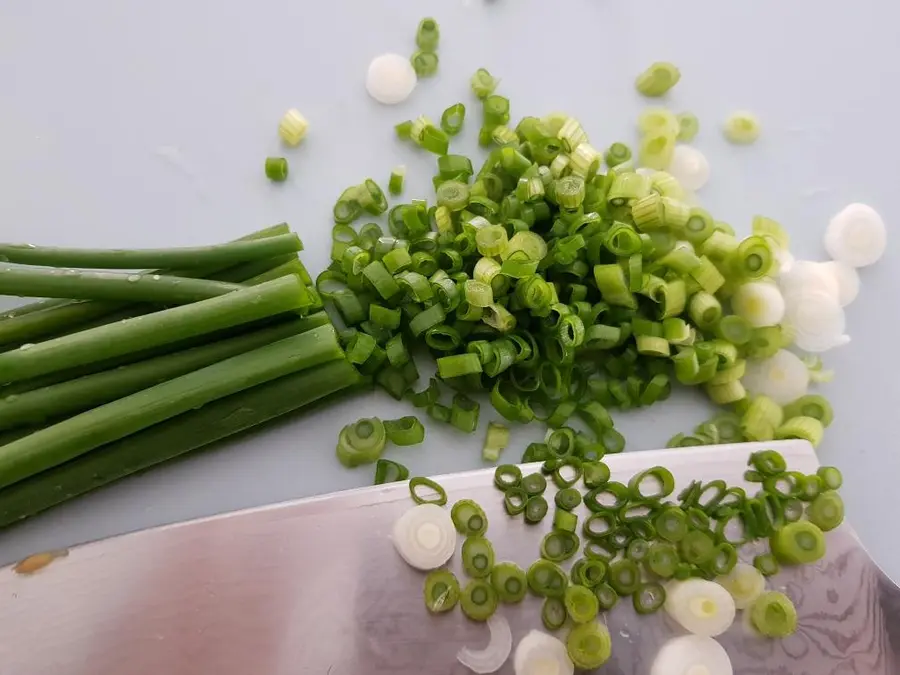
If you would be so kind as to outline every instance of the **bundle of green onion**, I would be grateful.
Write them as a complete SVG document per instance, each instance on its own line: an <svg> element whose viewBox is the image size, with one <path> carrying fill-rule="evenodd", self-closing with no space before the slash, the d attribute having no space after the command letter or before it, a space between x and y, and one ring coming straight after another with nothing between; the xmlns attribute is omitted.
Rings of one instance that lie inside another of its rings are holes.
<svg viewBox="0 0 900 675"><path fill-rule="evenodd" d="M347 358L306 270L296 255L303 245L286 225L277 225L231 243L199 248L147 250L63 249L1 244L0 294L53 298L12 310L0 318L0 380L0 526L7 525L93 489L267 421L361 382L362 378ZM132 269L145 266L160 268L142 272L92 272L73 268Z"/></svg>

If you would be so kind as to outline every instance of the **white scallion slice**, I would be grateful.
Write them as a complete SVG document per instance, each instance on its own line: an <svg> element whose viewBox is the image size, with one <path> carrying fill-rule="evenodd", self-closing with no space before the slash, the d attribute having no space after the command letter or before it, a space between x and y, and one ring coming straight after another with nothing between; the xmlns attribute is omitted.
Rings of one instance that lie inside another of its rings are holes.
<svg viewBox="0 0 900 675"><path fill-rule="evenodd" d="M391 105L399 103L407 99L415 88L417 81L417 75L408 58L397 54L389 53L378 56L372 60L368 69L366 81L366 88L370 96L380 103Z"/></svg>
<svg viewBox="0 0 900 675"><path fill-rule="evenodd" d="M279 124L279 135L286 144L290 146L296 146L302 141L306 134L309 126L307 121L301 113L296 109L289 109L282 118Z"/></svg>
<svg viewBox="0 0 900 675"><path fill-rule="evenodd" d="M679 182L684 189L692 192L700 189L708 182L710 175L710 165L704 154L692 146L681 144L676 146L668 170Z"/></svg>
<svg viewBox="0 0 900 675"><path fill-rule="evenodd" d="M723 633L730 627L734 620L736 612L735 603L730 593L717 583L701 579L690 579L669 584L666 601L664 606L666 611L679 625L692 634L707 637L714 637Z"/></svg>
<svg viewBox="0 0 900 675"><path fill-rule="evenodd" d="M744 377L740 381L746 389L754 394L767 396L780 405L786 405L807 394L809 383L809 371L803 360L788 350L780 350L770 358L759 360L747 360Z"/></svg>
<svg viewBox="0 0 900 675"><path fill-rule="evenodd" d="M774 256L777 262L772 271L774 276L782 276L786 274L789 274L793 267L795 259L789 250L775 247L773 250Z"/></svg>
<svg viewBox="0 0 900 675"><path fill-rule="evenodd" d="M737 609L744 609L748 607L764 592L766 584L765 576L752 565L739 561L728 574L716 578L716 582L721 585L732 595Z"/></svg>
<svg viewBox="0 0 900 675"><path fill-rule="evenodd" d="M566 646L563 642L552 636L537 630L532 630L518 642L514 657L514 670L516 675L574 675L574 665L568 655Z"/></svg>
<svg viewBox="0 0 900 675"><path fill-rule="evenodd" d="M774 326L781 322L785 313L785 302L781 292L776 284L766 281L758 281L741 284L737 289L731 299L733 311L739 316L745 319L754 327Z"/></svg>
<svg viewBox="0 0 900 675"><path fill-rule="evenodd" d="M832 218L826 230L824 238L825 248L833 259L843 262L853 267L862 267L870 265L880 259L886 248L886 227L880 215L872 208L864 204L856 203L847 206Z"/></svg>
<svg viewBox="0 0 900 675"><path fill-rule="evenodd" d="M509 623L503 616L495 613L486 621L490 632L490 642L484 650L472 650L467 647L462 648L457 655L457 660L475 673L481 674L492 673L500 669L507 660L512 649L512 638Z"/></svg>
<svg viewBox="0 0 900 675"><path fill-rule="evenodd" d="M650 669L650 675L733 675L733 667L725 649L712 638L693 635L672 638L662 645Z"/></svg>
<svg viewBox="0 0 900 675"><path fill-rule="evenodd" d="M849 336L845 335L846 323L845 313L838 300L838 294L819 289L785 293L786 308L783 326L792 336L797 347L810 353L820 353L849 342Z"/></svg>
<svg viewBox="0 0 900 675"><path fill-rule="evenodd" d="M824 292L837 298L840 292L837 279L830 268L824 263L802 260L794 260L788 271L782 271L778 281L780 289L785 296L808 291Z"/></svg>
<svg viewBox="0 0 900 675"><path fill-rule="evenodd" d="M859 275L856 269L845 263L838 261L829 261L831 262L821 263L826 272L834 278L836 283L838 300L841 306L845 307L854 301L859 294L860 286L860 282Z"/></svg>
<svg viewBox="0 0 900 675"><path fill-rule="evenodd" d="M435 504L420 504L409 509L395 523L392 535L394 546L403 559L412 567L422 570L430 570L438 568L449 560L455 550L457 537L455 527L448 511Z"/></svg>

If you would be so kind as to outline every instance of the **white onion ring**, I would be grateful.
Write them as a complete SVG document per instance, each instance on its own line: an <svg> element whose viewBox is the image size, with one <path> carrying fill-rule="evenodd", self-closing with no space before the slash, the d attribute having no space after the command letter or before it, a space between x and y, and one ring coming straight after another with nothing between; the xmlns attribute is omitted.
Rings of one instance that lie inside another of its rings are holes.
<svg viewBox="0 0 900 675"><path fill-rule="evenodd" d="M853 267L864 267L872 264L881 258L886 248L886 227L880 215L866 204L854 203L847 206L832 218L826 230L824 238L825 248L833 259L843 262Z"/></svg>
<svg viewBox="0 0 900 675"><path fill-rule="evenodd" d="M574 665L569 657L565 644L553 636L533 629L519 641L514 657L514 670L516 675L574 675Z"/></svg>
<svg viewBox="0 0 900 675"><path fill-rule="evenodd" d="M370 63L367 73L366 82L366 88L370 96L382 104L391 105L399 103L407 99L411 94L417 83L417 76L409 59L398 54L388 53L374 58Z"/></svg>
<svg viewBox="0 0 900 675"><path fill-rule="evenodd" d="M650 675L733 675L733 667L725 649L711 638L692 635L670 638L661 648L655 658L650 670Z"/></svg>
<svg viewBox="0 0 900 675"><path fill-rule="evenodd" d="M767 396L779 405L786 405L796 400L808 392L809 380L809 370L804 361L790 351L781 350L770 358L759 360L748 360L745 371L741 382L750 393Z"/></svg>
<svg viewBox="0 0 900 675"><path fill-rule="evenodd" d="M392 535L394 546L403 559L412 567L422 570L436 569L446 563L454 553L457 539L456 530L448 511L435 504L421 504L407 510L395 523Z"/></svg>
<svg viewBox="0 0 900 675"><path fill-rule="evenodd" d="M490 643L482 650L474 651L466 647L460 649L457 655L457 660L475 673L482 675L499 670L508 658L512 648L512 638L509 623L503 616L495 613L488 619L487 624L490 631Z"/></svg>

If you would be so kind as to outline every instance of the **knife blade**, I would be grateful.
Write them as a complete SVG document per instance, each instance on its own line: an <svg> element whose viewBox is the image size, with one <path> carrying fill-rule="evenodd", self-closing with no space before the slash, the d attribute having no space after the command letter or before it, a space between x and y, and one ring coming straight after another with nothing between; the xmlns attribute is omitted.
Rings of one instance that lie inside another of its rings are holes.
<svg viewBox="0 0 900 675"><path fill-rule="evenodd" d="M342 492L166 526L87 544L29 561L24 570L11 566L0 570L0 675L139 675L215 673L219 675L439 675L467 672L455 659L461 646L484 647L488 630L455 612L434 617L425 610L422 594L423 574L403 564L388 537L395 519L411 506L406 482ZM900 590L878 569L847 524L828 534L827 556L815 566L786 568L769 582L770 588L786 591L798 605L799 630L786 640L769 640L756 636L739 619L719 640L729 653L737 674L832 675L897 675L900 662ZM614 479L627 481L634 473L661 463L672 471L680 488L692 480L725 479L729 484L742 485L748 454L759 449L779 449L791 469L813 474L819 465L812 447L803 440L628 453L606 457ZM451 502L463 497L477 500L485 510L498 561L512 560L524 568L536 559L547 525L534 527L506 515L490 469L438 477ZM604 617L613 638L613 656L600 671L609 675L648 675L656 650L678 631L663 612L639 617L629 602L622 602ZM533 628L540 628L540 600L529 596L521 605L501 606L517 640ZM760 551L750 546L740 552L744 560ZM463 578L457 554L450 567ZM511 658L498 673L513 673Z"/></svg>

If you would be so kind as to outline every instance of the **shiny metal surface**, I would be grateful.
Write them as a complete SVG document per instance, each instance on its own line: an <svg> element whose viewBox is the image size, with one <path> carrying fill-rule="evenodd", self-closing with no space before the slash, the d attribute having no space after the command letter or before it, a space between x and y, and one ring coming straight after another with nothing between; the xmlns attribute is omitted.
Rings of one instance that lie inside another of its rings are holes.
<svg viewBox="0 0 900 675"><path fill-rule="evenodd" d="M150 530L76 547L62 555L29 560L18 572L12 566L0 570L0 675L307 675L442 675L467 672L454 658L461 645L483 646L488 639L486 627L466 621L459 611L433 618L424 610L421 593L423 574L404 565L388 539L394 520L411 505L405 483L334 494ZM816 566L786 570L771 580L770 587L784 590L797 602L801 630L784 641L765 640L752 635L739 619L721 639L739 675L897 675L900 650L900 592L870 560L848 527L828 534L828 557ZM777 445L793 468L809 473L818 466L814 452L802 441L775 444L728 446L624 454L608 458L614 477L627 480L637 470L661 463L671 468L679 482L720 478L739 484L749 451ZM527 566L538 556L538 544L551 519L534 528L507 517L492 481L492 469L440 477L451 501L464 496L478 500L487 513L497 557ZM613 658L599 671L609 675L647 675L658 645L678 632L665 616L639 617L625 601L605 617L613 638ZM540 603L534 597L517 606L500 608L512 625L514 641L540 624ZM460 574L458 553L450 566ZM499 672L512 673L511 659Z"/></svg>

